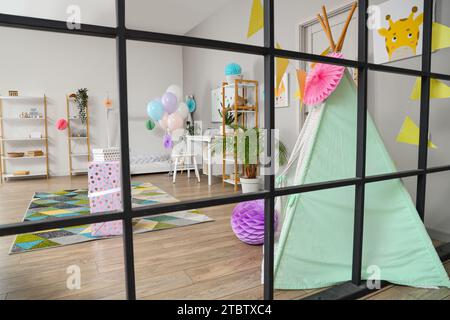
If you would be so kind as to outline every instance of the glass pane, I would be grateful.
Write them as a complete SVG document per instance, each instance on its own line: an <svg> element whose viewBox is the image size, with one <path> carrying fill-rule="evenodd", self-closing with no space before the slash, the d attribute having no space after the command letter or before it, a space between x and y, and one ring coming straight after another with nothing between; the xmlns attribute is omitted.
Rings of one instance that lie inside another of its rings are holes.
<svg viewBox="0 0 450 320"><path fill-rule="evenodd" d="M255 193L263 188L263 175L261 162L264 158L263 103L263 58L258 56L195 48L130 41L128 45L128 55L129 125L132 179L136 192L140 191L139 185L159 194L135 195L135 207L158 203L226 195L242 192L242 179L249 174L246 170L256 169L251 178ZM249 145L245 142L247 136L256 140ZM223 126L221 114L226 114ZM234 134L238 142L235 147Z"/></svg>
<svg viewBox="0 0 450 320"><path fill-rule="evenodd" d="M430 115L429 132L431 142L428 154L428 167L441 166L450 164L450 144L448 138L450 131L445 119L449 116L448 103L448 99L444 98L442 90L449 86L450 86L450 81L447 81L432 79L431 84Z"/></svg>
<svg viewBox="0 0 450 320"><path fill-rule="evenodd" d="M355 10L343 37L342 45L339 45L342 34L343 36L347 20L350 16L353 6L346 1L329 1L313 2L305 0L286 0L282 1L275 1L275 39L278 46L283 49L321 55L327 48L331 47L331 42L327 36L317 17L319 13L324 20L324 16L321 5L325 5L328 21L331 31L334 49L341 47L341 51L346 59L357 60L358 37L357 20L358 22L357 10Z"/></svg>
<svg viewBox="0 0 450 320"><path fill-rule="evenodd" d="M436 0L435 3L436 10L435 11L435 20L433 26L433 30L432 47L433 51L432 56L432 64L431 68L433 72L444 74L450 74L450 67L447 62L450 57L450 43L448 40L450 37L450 33L449 29L450 23L450 2L443 0Z"/></svg>
<svg viewBox="0 0 450 320"><path fill-rule="evenodd" d="M417 89L416 78L402 75L380 72L369 72L368 89L368 104L369 112L367 134L367 175L374 175L414 169L417 169L420 107L420 101L413 92L420 91L420 85Z"/></svg>
<svg viewBox="0 0 450 320"><path fill-rule="evenodd" d="M99 149L108 148L108 130L118 142L120 138L119 124L108 122L103 101L109 96L114 103L114 108L118 108L117 91L115 40L18 29L1 28L0 33L5 45L1 53L1 59L9 62L3 65L3 76L0 81L1 94L0 101L1 152L2 184L0 188L0 224L27 221L42 221L67 217L77 217L93 213L118 211L122 209L120 167L119 161L105 164L105 160L121 160L117 157L106 159L98 156Z"/></svg>
<svg viewBox="0 0 450 320"><path fill-rule="evenodd" d="M393 299L401 299L408 296L405 291L412 291L412 287L424 287L424 283L438 287L449 281L443 274L444 269L438 255L433 255L433 246L439 243L429 240L435 240L434 235L423 228L423 224L419 217L415 207L415 193L417 181L416 176L404 179L397 179L367 184L366 189L364 243L364 254L367 264L371 264L372 276L378 275L380 279L403 285L404 287L395 286L391 293ZM433 195L429 202L431 206L438 203ZM427 196L437 192L427 189ZM444 227L443 220L438 223ZM433 290L434 294L441 290ZM416 292L418 299L420 291ZM381 292L378 298L382 297ZM424 294L422 299L426 299ZM411 274L415 275L412 279Z"/></svg>
<svg viewBox="0 0 450 320"><path fill-rule="evenodd" d="M285 63L287 67L276 92L275 114L278 154L280 162L277 172L279 186L291 186L350 178L355 177L356 135L357 94L354 73L352 69L343 67L321 64L316 64L313 69L311 64L289 60L278 59L277 68ZM324 77L323 82L314 80L328 70L334 73L329 77ZM283 154L284 146L287 152ZM335 80L339 81L336 87Z"/></svg>
<svg viewBox="0 0 450 320"><path fill-rule="evenodd" d="M3 0L0 4L0 12L6 14L25 16L62 21L67 21L70 26L75 28L77 23L116 27L115 6L115 0L99 0L95 1L85 0L42 0L38 1L30 0Z"/></svg>
<svg viewBox="0 0 450 320"><path fill-rule="evenodd" d="M146 300L165 299L248 299L253 300L262 298L261 272L262 248L263 235L260 229L264 215L262 201L213 207L196 210L177 212L136 220L134 241L136 269L137 298ZM243 226L245 222L253 224L244 230ZM250 243L239 240L233 230L244 240Z"/></svg>
<svg viewBox="0 0 450 320"><path fill-rule="evenodd" d="M421 69L421 64L423 24L423 0L413 0L405 2L399 1L369 0L369 5L369 62L377 64L385 64L397 67L419 70Z"/></svg>
<svg viewBox="0 0 450 320"><path fill-rule="evenodd" d="M276 205L276 213L278 224L276 235L275 273L275 299L300 299L319 292L331 286L350 280L351 275L354 205L355 197L354 186L324 190L277 198Z"/></svg>
<svg viewBox="0 0 450 320"><path fill-rule="evenodd" d="M256 45L263 45L263 8L262 3L254 5L254 0L217 0L213 1L205 0L188 1L180 0L156 0L144 2L137 0L126 0L127 27L132 29L188 36Z"/></svg>
<svg viewBox="0 0 450 320"><path fill-rule="evenodd" d="M449 180L450 172L441 172L439 173L431 174L427 176L427 188L425 212L425 225L430 236L439 243L446 243L450 241L450 218L448 212L449 199L446 192L449 190Z"/></svg>
<svg viewBox="0 0 450 320"><path fill-rule="evenodd" d="M2 257L0 261L0 268L2 275L0 281L0 298L8 300L66 300L125 299L125 277L123 263L122 237L93 241L67 246L75 237L80 237L79 230L90 226L85 226L52 230L10 237L0 237L0 253ZM28 247L33 243L39 245L26 252Z"/></svg>

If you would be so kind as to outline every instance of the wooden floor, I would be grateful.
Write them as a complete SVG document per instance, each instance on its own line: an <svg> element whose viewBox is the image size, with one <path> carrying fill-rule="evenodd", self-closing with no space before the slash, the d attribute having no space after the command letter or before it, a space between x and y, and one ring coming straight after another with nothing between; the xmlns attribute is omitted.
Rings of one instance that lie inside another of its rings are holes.
<svg viewBox="0 0 450 320"><path fill-rule="evenodd" d="M231 229L229 220L233 205L202 209L203 213L216 220L212 222L186 227L135 235L134 242L137 293L138 299L261 299L263 294L261 280L262 247L245 245L236 239ZM2 237L0 241L0 300L5 299L125 299L122 237L14 255L7 255L15 237ZM73 188L87 188L86 175L70 179L66 177L41 180L13 181L0 186L0 224L22 221L25 211L35 191L54 191ZM185 175L177 177L177 183L173 184L166 174L135 176L132 181L151 182L177 198L183 200L229 194L233 192L232 186L224 186L216 179L212 186L208 186L205 177L199 184L192 177L189 181ZM374 299L449 299L450 291L446 289L434 290L418 289L394 286L367 298ZM66 270L71 264L81 267L81 290L67 290L66 283L68 276ZM315 292L314 290L286 291L276 290L275 299L297 299ZM445 264L449 271L450 264Z"/></svg>

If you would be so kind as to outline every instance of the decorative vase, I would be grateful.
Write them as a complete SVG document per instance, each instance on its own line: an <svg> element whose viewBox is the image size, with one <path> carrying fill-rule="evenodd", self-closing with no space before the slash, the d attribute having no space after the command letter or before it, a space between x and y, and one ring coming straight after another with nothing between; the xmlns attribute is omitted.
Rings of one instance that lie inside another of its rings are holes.
<svg viewBox="0 0 450 320"><path fill-rule="evenodd" d="M225 134L227 135L232 134L234 133L234 129L226 125L225 128ZM219 128L220 135L224 134L223 133L223 128L222 124Z"/></svg>

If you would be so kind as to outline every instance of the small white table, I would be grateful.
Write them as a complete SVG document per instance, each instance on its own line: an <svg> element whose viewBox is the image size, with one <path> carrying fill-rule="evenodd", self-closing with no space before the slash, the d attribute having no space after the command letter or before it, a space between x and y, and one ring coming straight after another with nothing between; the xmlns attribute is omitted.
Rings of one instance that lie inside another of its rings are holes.
<svg viewBox="0 0 450 320"><path fill-rule="evenodd" d="M188 135L186 136L187 140L187 153L192 155L193 151L193 143L196 142L200 142L205 143L205 141L208 145L207 147L208 175L208 185L212 185L212 138L211 136L197 135Z"/></svg>

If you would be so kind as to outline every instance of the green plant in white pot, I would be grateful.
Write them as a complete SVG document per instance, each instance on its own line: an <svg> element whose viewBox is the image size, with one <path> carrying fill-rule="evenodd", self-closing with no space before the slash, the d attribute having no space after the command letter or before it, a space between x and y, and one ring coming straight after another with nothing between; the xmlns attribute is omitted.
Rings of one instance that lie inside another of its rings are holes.
<svg viewBox="0 0 450 320"><path fill-rule="evenodd" d="M243 174L240 178L243 193L258 192L261 180L257 175L261 157L262 159L264 136L262 133L262 129L256 128L249 128L249 129L239 126L238 126L233 128L235 129L234 135L217 139L213 147L213 151L217 150L228 154L232 153L237 155L238 163L243 165ZM287 161L287 149L281 141L276 141L277 157L276 155L277 160L282 167Z"/></svg>

